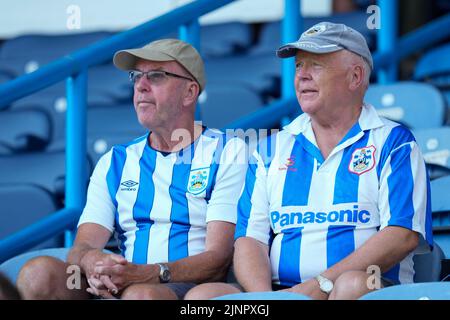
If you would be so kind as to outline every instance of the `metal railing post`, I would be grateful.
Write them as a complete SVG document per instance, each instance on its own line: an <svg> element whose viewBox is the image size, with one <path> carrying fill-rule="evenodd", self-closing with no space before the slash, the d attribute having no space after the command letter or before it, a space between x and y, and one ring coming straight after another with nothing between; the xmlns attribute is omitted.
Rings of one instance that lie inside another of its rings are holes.
<svg viewBox="0 0 450 320"><path fill-rule="evenodd" d="M86 168L87 159L86 144L87 135L86 131L87 97L87 70L84 70L68 78L66 82L67 88L67 103L66 126L66 172L65 195L65 204L66 208L73 208L78 210L82 210L85 204L86 198L86 179L87 175ZM65 236L65 246L68 247L72 246L73 240L73 235L71 231L66 231Z"/></svg>
<svg viewBox="0 0 450 320"><path fill-rule="evenodd" d="M397 41L398 25L398 0L378 0L378 4L380 8L380 20L381 26L377 38L378 52L388 52L394 49ZM388 66L380 70L377 75L378 77L378 83L385 84L391 83L397 80L398 63L393 62Z"/></svg>
<svg viewBox="0 0 450 320"><path fill-rule="evenodd" d="M285 0L284 16L282 23L281 45L295 41L299 38L303 26L302 17L300 11L301 0ZM295 76L295 58L286 58L282 60L282 86L281 91L283 99L289 99L295 96L294 80ZM290 122L289 117L283 117L281 120L281 126L283 126Z"/></svg>
<svg viewBox="0 0 450 320"><path fill-rule="evenodd" d="M196 48L199 53L201 54L200 41L200 24L198 19L195 19L190 22L179 27L179 38L184 41L189 43ZM199 104L197 104L195 111L195 120L201 120L201 112Z"/></svg>

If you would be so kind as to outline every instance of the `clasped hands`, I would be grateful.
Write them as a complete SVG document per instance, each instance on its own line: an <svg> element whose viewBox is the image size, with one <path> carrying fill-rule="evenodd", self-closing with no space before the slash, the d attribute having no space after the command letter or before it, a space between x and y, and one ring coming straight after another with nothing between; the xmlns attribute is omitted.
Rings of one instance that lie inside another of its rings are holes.
<svg viewBox="0 0 450 320"><path fill-rule="evenodd" d="M87 292L100 297L110 299L115 299L116 295L131 284L145 281L146 279L141 276L144 273L137 270L143 265L138 265L128 262L122 255L104 253L100 251L94 250L86 254L82 261L86 275L88 284Z"/></svg>

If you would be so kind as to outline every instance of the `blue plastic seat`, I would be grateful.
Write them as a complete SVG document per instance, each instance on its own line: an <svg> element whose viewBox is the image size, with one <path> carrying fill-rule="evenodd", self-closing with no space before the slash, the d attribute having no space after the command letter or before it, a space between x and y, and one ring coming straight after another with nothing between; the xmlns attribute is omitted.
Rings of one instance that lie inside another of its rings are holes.
<svg viewBox="0 0 450 320"><path fill-rule="evenodd" d="M443 251L446 258L450 260L450 199L449 195L450 185L450 176L446 176L441 178L431 181L431 194L433 218L434 241L439 244Z"/></svg>
<svg viewBox="0 0 450 320"><path fill-rule="evenodd" d="M438 128L432 128L426 129L414 130L413 133L427 163L434 164L450 168L450 127L440 127Z"/></svg>
<svg viewBox="0 0 450 320"><path fill-rule="evenodd" d="M437 87L442 93L447 102L447 105L450 109L450 61L448 58L450 55L450 42L430 50L424 54L422 56L417 63L414 72L414 79L427 82ZM447 119L447 124L450 119L450 112Z"/></svg>
<svg viewBox="0 0 450 320"><path fill-rule="evenodd" d="M51 137L52 126L50 120L45 113L38 110L24 110L18 111L6 110L0 112L0 144L2 147L0 150L0 155L22 152L27 152L39 150L43 150L47 146L50 141Z"/></svg>
<svg viewBox="0 0 450 320"><path fill-rule="evenodd" d="M443 125L445 118L445 102L440 92L434 87L428 84L415 82L398 82L398 83L387 85L374 84L369 86L364 99L366 102L372 104L377 110L380 115L403 124L413 129L439 127Z"/></svg>
<svg viewBox="0 0 450 320"><path fill-rule="evenodd" d="M380 289L369 293L360 298L360 300L450 300L450 282L429 282L427 283L418 283L398 285Z"/></svg>
<svg viewBox="0 0 450 320"><path fill-rule="evenodd" d="M446 176L439 179L433 180L431 183L432 212L450 211L450 199L448 191L450 190L450 176ZM448 220L448 224L450 227L450 220Z"/></svg>
<svg viewBox="0 0 450 320"><path fill-rule="evenodd" d="M250 292L231 294L218 297L211 300L311 300L311 298L307 296L299 294L289 292L279 291L274 291L272 292Z"/></svg>
<svg viewBox="0 0 450 320"><path fill-rule="evenodd" d="M2 205L0 212L0 240L43 218L57 211L56 199L47 191L37 186L29 184L0 184L0 202ZM49 240L45 241L34 248L45 248L58 246L62 246L62 237L57 236Z"/></svg>
<svg viewBox="0 0 450 320"><path fill-rule="evenodd" d="M64 198L65 186L65 165L66 157L65 152L34 152L29 153L0 156L0 184L16 184L20 183L36 185L46 190L59 199ZM86 184L92 171L92 164L86 159Z"/></svg>
<svg viewBox="0 0 450 320"><path fill-rule="evenodd" d="M281 59L277 58L274 52L270 55L264 54L250 54L225 58L215 58L205 59L205 66L208 82L206 89L212 84L225 86L234 85L239 85L250 89L258 93L261 97L270 96L279 96L280 88L279 82L281 71Z"/></svg>
<svg viewBox="0 0 450 320"><path fill-rule="evenodd" d="M88 33L58 35L26 35L7 40L3 44L0 48L0 70L5 70L17 76L33 71L38 68L66 55L74 51L85 47L114 34L111 32L90 32Z"/></svg>
<svg viewBox="0 0 450 320"><path fill-rule="evenodd" d="M448 43L435 48L422 55L422 56L417 63L414 72L414 79L423 81L426 80L431 80L435 77L446 75L450 75L450 61L448 58L450 55L450 43Z"/></svg>
<svg viewBox="0 0 450 320"><path fill-rule="evenodd" d="M123 144L128 143L138 138L144 134L137 134L139 133L129 132L112 133L108 132L92 132L88 134L87 145L87 152L90 159L93 165L95 166L100 158L107 152L115 145ZM52 152L57 151L63 151L66 145L65 140L57 140L51 144L47 150Z"/></svg>
<svg viewBox="0 0 450 320"><path fill-rule="evenodd" d="M441 270L441 265L442 261L445 257L443 252L439 245L435 242L433 246L433 250L431 252L423 254L416 254L413 259L414 261L414 269L415 273L414 278L414 282L432 282L440 280Z"/></svg>
<svg viewBox="0 0 450 320"><path fill-rule="evenodd" d="M243 116L260 109L263 107L263 103L258 94L244 87L233 85L224 86L218 85L208 85L199 100L200 101L199 105L203 124L211 128L221 128L235 120Z"/></svg>
<svg viewBox="0 0 450 320"><path fill-rule="evenodd" d="M202 57L218 57L229 56L241 53L248 49L252 43L252 32L251 27L249 24L241 22L229 22L225 23L211 24L202 26L200 30L201 35L200 42Z"/></svg>

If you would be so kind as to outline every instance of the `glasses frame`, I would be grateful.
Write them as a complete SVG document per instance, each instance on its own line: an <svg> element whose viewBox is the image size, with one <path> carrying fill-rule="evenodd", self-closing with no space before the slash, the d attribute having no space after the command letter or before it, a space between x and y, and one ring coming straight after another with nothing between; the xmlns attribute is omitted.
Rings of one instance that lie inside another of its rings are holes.
<svg viewBox="0 0 450 320"><path fill-rule="evenodd" d="M158 73L166 75L164 76L179 78L191 81L195 81L194 80L188 77L181 75L173 73L163 70L154 70L144 71L136 70L133 70L129 71L129 79L134 85L137 81L138 80L134 80L134 75L135 73L140 74L139 80L143 76L145 76L149 81L148 74L153 73Z"/></svg>

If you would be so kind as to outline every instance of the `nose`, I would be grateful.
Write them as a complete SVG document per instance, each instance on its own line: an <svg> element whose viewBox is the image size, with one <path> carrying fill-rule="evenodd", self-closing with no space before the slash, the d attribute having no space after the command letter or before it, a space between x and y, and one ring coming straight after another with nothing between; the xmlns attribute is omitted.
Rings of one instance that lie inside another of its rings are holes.
<svg viewBox="0 0 450 320"><path fill-rule="evenodd" d="M300 80L311 80L311 78L310 67L306 64L296 70L296 74L295 74L299 81Z"/></svg>
<svg viewBox="0 0 450 320"><path fill-rule="evenodd" d="M150 91L151 89L150 81L148 80L146 76L142 76L140 79L136 80L135 85L134 83L135 89L139 92L143 92Z"/></svg>

